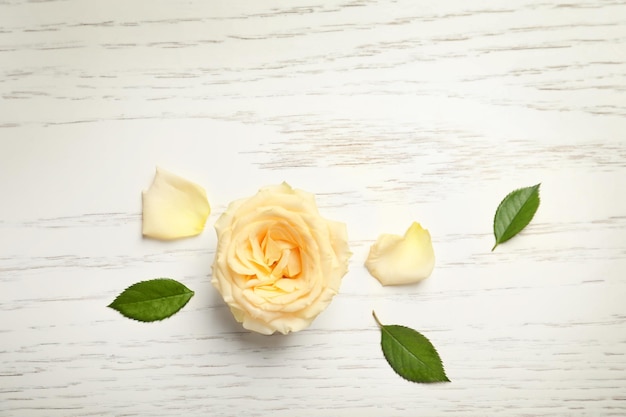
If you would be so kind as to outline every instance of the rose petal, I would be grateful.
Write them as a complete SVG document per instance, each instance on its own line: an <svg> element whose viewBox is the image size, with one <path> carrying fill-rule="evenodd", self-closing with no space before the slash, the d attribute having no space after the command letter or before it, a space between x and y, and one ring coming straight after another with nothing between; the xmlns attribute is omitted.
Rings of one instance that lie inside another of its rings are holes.
<svg viewBox="0 0 626 417"><path fill-rule="evenodd" d="M219 239L213 270L212 282L230 308L236 320L242 323L244 328L264 334L296 332L305 328L326 308L338 291L343 277L347 271L350 254L345 224L328 221L319 214L313 194L294 189L285 183L275 186L264 187L254 196L231 203L214 225Z"/></svg>
<svg viewBox="0 0 626 417"><path fill-rule="evenodd" d="M210 208L205 191L202 187L183 178L158 167L153 182L149 189L142 193L143 206L142 227L142 232L144 236L157 239L168 240L192 236L200 234L204 228L207 219L210 213Z"/></svg>
<svg viewBox="0 0 626 417"><path fill-rule="evenodd" d="M384 285L398 285L416 283L428 277L432 272L435 262L434 252L429 232L415 221L409 228L403 237L395 235L382 234L371 248L365 265L369 272Z"/></svg>

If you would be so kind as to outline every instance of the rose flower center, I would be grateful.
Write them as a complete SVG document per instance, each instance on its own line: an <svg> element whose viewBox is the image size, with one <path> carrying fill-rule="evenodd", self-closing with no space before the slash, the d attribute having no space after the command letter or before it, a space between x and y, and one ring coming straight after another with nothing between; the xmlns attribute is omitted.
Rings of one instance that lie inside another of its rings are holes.
<svg viewBox="0 0 626 417"><path fill-rule="evenodd" d="M300 273L302 267L301 262L300 251L297 245L287 236L279 230L274 231L270 228L260 242L260 247L263 253L263 259L265 263L271 271L271 275L276 278L294 278Z"/></svg>
<svg viewBox="0 0 626 417"><path fill-rule="evenodd" d="M295 231L287 224L275 223L263 230L257 230L249 236L247 249L241 255L241 259L245 259L245 264L250 265L255 273L246 276L245 288L252 289L256 295L269 299L285 294L290 294L301 288L302 268L303 269L301 248L293 234Z"/></svg>

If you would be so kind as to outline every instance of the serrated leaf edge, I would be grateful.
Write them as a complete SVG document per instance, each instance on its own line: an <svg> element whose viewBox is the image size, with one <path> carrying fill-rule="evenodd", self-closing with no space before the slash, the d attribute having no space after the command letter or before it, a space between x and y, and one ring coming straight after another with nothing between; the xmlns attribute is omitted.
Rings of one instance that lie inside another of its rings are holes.
<svg viewBox="0 0 626 417"><path fill-rule="evenodd" d="M109 306L107 306L118 312L118 313L124 317L132 320L135 321L143 323L150 323L162 321L169 319L176 314L186 306L191 299L195 294L193 292L191 293L184 293L186 294L190 294L190 297L176 310L169 315L169 316L158 319L150 320L142 320L125 314L121 311L116 309L116 308Z"/></svg>
<svg viewBox="0 0 626 417"><path fill-rule="evenodd" d="M153 279L145 280L134 283L130 285L117 295L116 297L107 307L112 309L124 317L138 322L147 323L162 321L170 318L179 312L183 308L184 308L195 294L195 292L177 280L170 278L155 278ZM177 297L184 295L189 295L189 298L177 309L169 315L160 319L150 320L142 320L125 314L115 307L119 305L127 305L139 303L144 301L131 302L131 303L116 304L116 303L123 293L135 286L148 282L156 281L159 280L164 280L173 281L183 286L188 291L183 293L160 298L163 299Z"/></svg>
<svg viewBox="0 0 626 417"><path fill-rule="evenodd" d="M142 303L152 301L156 299L145 300L132 302L120 303L116 303L116 300L117 302L119 295L114 301L107 306L108 307L113 308L117 305L129 305ZM162 300L170 298L178 297L189 294L192 297L195 293L191 290L188 291L183 293L162 297L160 297L159 300Z"/></svg>
<svg viewBox="0 0 626 417"><path fill-rule="evenodd" d="M383 348L383 355L393 371L399 376L405 380L410 382L417 383L425 383L429 384L447 382L451 382L446 373L440 356L436 348L429 339L422 335L430 344L442 365L442 372L445 379L440 381L417 381L411 380L407 378L396 370L389 360L386 353ZM372 314L380 330L384 332L397 341L397 339L385 328L390 325L385 325L380 322L374 310ZM401 343L397 342L398 345L400 346L414 358L423 364L426 365L423 360L416 356ZM415 330L409 327L400 325L392 325L393 326L399 327L421 334ZM382 338L381 340L381 350L382 348Z"/></svg>
<svg viewBox="0 0 626 417"><path fill-rule="evenodd" d="M493 252L498 245L507 241L514 237L515 235L508 239L501 242L496 235L495 226L495 222L499 212L501 208L505 202L509 197L515 193L525 189L533 189L538 191L541 184L541 182L532 186L525 187L521 187L510 192L502 199L498 206L494 215L493 226L494 237L497 239L494 245L491 250ZM535 210L530 217L528 222L522 229L522 230L531 222L535 215L537 210ZM518 212L519 213L523 207L528 203L528 198L522 206ZM541 199L539 193L537 193L537 197L540 205Z"/></svg>

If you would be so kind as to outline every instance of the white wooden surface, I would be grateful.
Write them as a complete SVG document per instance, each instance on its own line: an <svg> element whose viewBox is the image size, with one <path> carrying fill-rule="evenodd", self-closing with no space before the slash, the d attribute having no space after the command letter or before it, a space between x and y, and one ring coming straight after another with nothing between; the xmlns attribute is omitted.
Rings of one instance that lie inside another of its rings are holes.
<svg viewBox="0 0 626 417"><path fill-rule="evenodd" d="M327 0L296 1L0 0L0 416L625 416L626 407L626 4L621 0L399 1ZM283 181L316 194L323 215L347 223L354 256L339 295L309 329L285 337L250 334L236 324L209 282L216 240L212 225L231 200L253 194L259 187ZM206 186L213 209L206 231L198 237L169 244L141 239L141 191L149 186L157 164ZM417 286L381 287L362 266L368 250L379 233L402 233L414 219L423 223L433 237L438 262L432 277ZM452 383L433 385L410 384L394 374L381 355L372 310L385 322L410 326L423 332L438 348ZM126 319L105 306L125 287L137 281L162 276L174 277L197 292L181 313L163 322L143 325ZM533 222L520 236L492 251L491 221L496 206L509 190L541 182L542 203Z"/></svg>

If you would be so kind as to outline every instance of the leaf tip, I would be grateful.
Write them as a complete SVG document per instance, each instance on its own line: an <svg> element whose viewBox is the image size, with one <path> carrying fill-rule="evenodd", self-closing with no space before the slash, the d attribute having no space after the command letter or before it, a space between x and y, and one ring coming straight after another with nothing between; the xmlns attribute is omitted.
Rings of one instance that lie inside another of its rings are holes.
<svg viewBox="0 0 626 417"><path fill-rule="evenodd" d="M117 304L118 298L117 296L114 300L109 303L106 307L117 311Z"/></svg>

